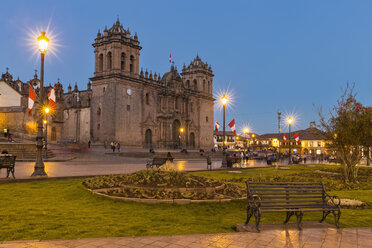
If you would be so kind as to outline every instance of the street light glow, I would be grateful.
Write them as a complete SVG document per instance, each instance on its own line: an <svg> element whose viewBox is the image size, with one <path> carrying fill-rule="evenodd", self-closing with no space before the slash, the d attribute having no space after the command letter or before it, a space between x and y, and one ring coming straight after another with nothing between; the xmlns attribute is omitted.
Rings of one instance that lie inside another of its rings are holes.
<svg viewBox="0 0 372 248"><path fill-rule="evenodd" d="M224 106L225 106L227 102L227 98L225 94L224 94L221 99L221 101L223 105Z"/></svg>
<svg viewBox="0 0 372 248"><path fill-rule="evenodd" d="M288 120L287 120L290 125L293 121L292 117L288 117Z"/></svg>
<svg viewBox="0 0 372 248"><path fill-rule="evenodd" d="M41 37L40 35L37 39L38 41L39 51L44 54L47 52L49 42L49 38L47 38L45 34L47 33L45 32L41 32Z"/></svg>
<svg viewBox="0 0 372 248"><path fill-rule="evenodd" d="M183 133L184 132L184 128L180 128L180 132Z"/></svg>
<svg viewBox="0 0 372 248"><path fill-rule="evenodd" d="M44 107L44 111L47 115L50 111L50 110L47 106L45 109Z"/></svg>
<svg viewBox="0 0 372 248"><path fill-rule="evenodd" d="M47 120L42 121L45 123L43 124L47 124Z"/></svg>
<svg viewBox="0 0 372 248"><path fill-rule="evenodd" d="M244 134L248 134L249 133L249 129L248 128L244 128L243 132Z"/></svg>

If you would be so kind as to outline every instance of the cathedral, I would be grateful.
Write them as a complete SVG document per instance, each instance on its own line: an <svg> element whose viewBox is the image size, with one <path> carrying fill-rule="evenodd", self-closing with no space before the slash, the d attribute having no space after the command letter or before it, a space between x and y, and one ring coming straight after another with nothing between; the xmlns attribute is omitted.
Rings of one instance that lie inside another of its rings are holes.
<svg viewBox="0 0 372 248"><path fill-rule="evenodd" d="M141 47L137 34L131 35L129 29L125 30L118 19L110 29L105 28L103 32L98 32L93 44L95 57L94 75L90 79L85 90L79 90L76 83L74 89L69 85L68 91L64 92L61 82L56 82L56 92L57 98L55 114L49 122L48 137L54 142L67 142L84 143L90 140L94 143L117 141L124 147L171 148L213 148L213 73L210 65L204 62L197 56L188 66L184 65L180 74L174 65L170 66L170 71L162 74L140 69L139 64ZM8 115L17 110L22 123L11 123L10 118L0 123L3 128L9 128L24 136L31 135L30 122L27 118L27 85L19 80L14 81L8 71L0 79L0 101L0 114ZM19 94L20 106L4 106L3 93L5 84ZM28 82L37 91L39 86L36 72L35 77ZM50 91L51 86L47 86L45 90Z"/></svg>

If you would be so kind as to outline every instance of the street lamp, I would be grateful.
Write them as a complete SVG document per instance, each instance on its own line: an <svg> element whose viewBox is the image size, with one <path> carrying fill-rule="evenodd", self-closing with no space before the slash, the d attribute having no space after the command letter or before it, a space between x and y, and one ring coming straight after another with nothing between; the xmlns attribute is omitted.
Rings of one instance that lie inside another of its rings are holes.
<svg viewBox="0 0 372 248"><path fill-rule="evenodd" d="M182 150L182 135L184 132L184 128L181 127L179 130L180 134L179 136L180 140L180 145Z"/></svg>
<svg viewBox="0 0 372 248"><path fill-rule="evenodd" d="M221 100L223 107L223 151L222 166L220 167L224 168L227 168L226 154L225 137L225 109L227 102L227 98L225 94L224 94L221 99Z"/></svg>
<svg viewBox="0 0 372 248"><path fill-rule="evenodd" d="M42 114L39 114L38 123L38 129L36 139L37 143L36 141L37 152L36 161L34 169L32 176L47 176L46 171L45 173L45 168L42 155L43 143L43 123ZM41 32L41 36L37 37L39 48L39 50L41 54L41 60L40 81L39 102L40 106L43 106L44 102L44 58L47 51L49 41L50 40L46 37L45 32ZM48 111L49 113L49 108Z"/></svg>
<svg viewBox="0 0 372 248"><path fill-rule="evenodd" d="M47 129L48 123L48 115L50 112L50 111L49 107L45 107L47 108L44 108L45 116L46 119L44 120L45 128L45 134L44 138L45 142L44 157L46 160L47 158L47 137L48 133Z"/></svg>
<svg viewBox="0 0 372 248"><path fill-rule="evenodd" d="M288 136L289 144L289 160L288 164L290 165L292 163L291 158L291 125L293 121L292 117L289 117L287 120L287 121L289 125L289 138Z"/></svg>

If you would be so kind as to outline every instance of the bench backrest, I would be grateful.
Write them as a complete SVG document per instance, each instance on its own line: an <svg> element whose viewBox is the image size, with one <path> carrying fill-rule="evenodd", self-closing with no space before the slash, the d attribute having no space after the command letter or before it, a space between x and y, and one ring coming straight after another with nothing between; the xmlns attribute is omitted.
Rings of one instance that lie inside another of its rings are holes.
<svg viewBox="0 0 372 248"><path fill-rule="evenodd" d="M304 206L311 205L326 204L326 197L324 187L322 182L272 182L268 183L262 182L250 182L246 181L247 189L247 195L248 201L253 200L254 196L259 196L259 202L261 206L272 207L280 207L289 205ZM257 197L255 200L257 201Z"/></svg>
<svg viewBox="0 0 372 248"><path fill-rule="evenodd" d="M7 155L5 156L0 156L0 167L4 168L13 167L14 167L16 158L16 156L11 156Z"/></svg>

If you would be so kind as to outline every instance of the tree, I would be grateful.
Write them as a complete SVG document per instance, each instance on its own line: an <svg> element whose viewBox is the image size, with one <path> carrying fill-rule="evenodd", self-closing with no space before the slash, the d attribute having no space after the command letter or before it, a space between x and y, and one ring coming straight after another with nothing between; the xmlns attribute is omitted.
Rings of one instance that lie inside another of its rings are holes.
<svg viewBox="0 0 372 248"><path fill-rule="evenodd" d="M371 108L366 107L357 101L354 93L353 92L354 86L350 87L348 83L346 89L337 104L330 113L330 117L327 121L321 110L319 111L320 121L320 126L326 139L330 141L328 145L334 149L337 155L341 160L345 182L353 182L357 181L358 171L358 165L363 155L369 156L369 150L372 146L372 112Z"/></svg>

